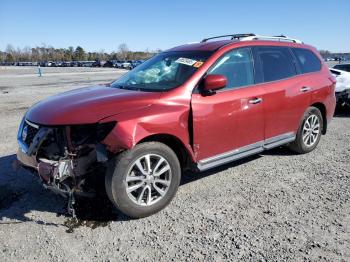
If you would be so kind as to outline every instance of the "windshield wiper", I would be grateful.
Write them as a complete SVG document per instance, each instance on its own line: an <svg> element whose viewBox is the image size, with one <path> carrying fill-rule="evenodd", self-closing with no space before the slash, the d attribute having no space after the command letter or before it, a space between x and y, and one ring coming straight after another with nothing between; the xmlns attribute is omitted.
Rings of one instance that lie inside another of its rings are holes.
<svg viewBox="0 0 350 262"><path fill-rule="evenodd" d="M111 85L112 88L117 88L122 89L126 88L122 85Z"/></svg>
<svg viewBox="0 0 350 262"><path fill-rule="evenodd" d="M128 85L117 85L113 86L113 87L126 90L132 90L141 91L141 89L137 87L133 87Z"/></svg>
<svg viewBox="0 0 350 262"><path fill-rule="evenodd" d="M116 88L117 88L125 90L139 91L146 92L162 92L167 90L168 89L163 87L159 88L141 87L139 86L141 85L134 85L136 86L128 85L122 85L118 84L120 85L114 85L111 87Z"/></svg>

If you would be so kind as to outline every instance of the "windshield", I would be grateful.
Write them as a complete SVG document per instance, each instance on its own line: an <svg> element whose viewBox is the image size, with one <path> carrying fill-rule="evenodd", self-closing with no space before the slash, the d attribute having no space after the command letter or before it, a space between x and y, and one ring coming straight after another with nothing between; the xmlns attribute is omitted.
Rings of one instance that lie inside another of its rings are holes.
<svg viewBox="0 0 350 262"><path fill-rule="evenodd" d="M119 79L112 83L111 87L118 88L135 90L146 91L166 91L181 85L192 75L193 75L209 56L210 56L211 52L203 51L184 51L178 52L165 52L157 55L146 61Z"/></svg>

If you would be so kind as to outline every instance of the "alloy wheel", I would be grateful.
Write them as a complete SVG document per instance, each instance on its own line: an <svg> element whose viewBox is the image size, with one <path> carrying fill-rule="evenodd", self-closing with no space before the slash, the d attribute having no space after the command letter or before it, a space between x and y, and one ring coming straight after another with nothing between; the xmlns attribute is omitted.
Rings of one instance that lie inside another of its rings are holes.
<svg viewBox="0 0 350 262"><path fill-rule="evenodd" d="M127 194L132 201L138 205L143 206L150 206L161 200L166 194L170 186L172 177L171 168L167 160L163 157L159 155L155 154L147 154L140 157L135 161L133 163L127 174L125 181L126 181L126 190Z"/></svg>
<svg viewBox="0 0 350 262"><path fill-rule="evenodd" d="M316 142L320 134L320 121L318 116L314 114L313 114L309 116L304 123L302 134L303 143L308 147L312 147Z"/></svg>

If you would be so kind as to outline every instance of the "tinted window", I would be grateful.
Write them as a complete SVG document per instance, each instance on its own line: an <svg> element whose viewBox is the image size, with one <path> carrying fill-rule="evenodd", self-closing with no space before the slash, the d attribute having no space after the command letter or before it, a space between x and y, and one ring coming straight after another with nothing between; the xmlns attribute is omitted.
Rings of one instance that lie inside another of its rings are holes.
<svg viewBox="0 0 350 262"><path fill-rule="evenodd" d="M294 54L297 59L302 73L307 73L319 71L321 68L321 63L320 61L315 54L311 51L306 49L296 48L292 48L292 50Z"/></svg>
<svg viewBox="0 0 350 262"><path fill-rule="evenodd" d="M227 80L227 87L225 87L230 89L254 84L254 74L252 57L250 48L239 48L241 49L236 49L229 52L225 54L216 62L214 66L209 72L209 74L220 74L226 76Z"/></svg>
<svg viewBox="0 0 350 262"><path fill-rule="evenodd" d="M290 77L296 75L296 70L293 62L293 58L288 48L278 47L258 47L257 50L257 54L261 62L263 78L265 82L273 81L282 79Z"/></svg>
<svg viewBox="0 0 350 262"><path fill-rule="evenodd" d="M350 72L350 65L346 64L347 65L343 64L344 65L341 64L339 65L335 65L334 68L337 69L345 71Z"/></svg>

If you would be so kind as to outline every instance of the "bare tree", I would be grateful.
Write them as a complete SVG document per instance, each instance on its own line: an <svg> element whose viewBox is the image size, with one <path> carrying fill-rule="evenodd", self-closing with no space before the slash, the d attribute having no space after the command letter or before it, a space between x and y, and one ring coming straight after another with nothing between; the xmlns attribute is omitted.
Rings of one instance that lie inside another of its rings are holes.
<svg viewBox="0 0 350 262"><path fill-rule="evenodd" d="M53 46L49 46L43 43L39 46L31 48L32 47L27 46L23 48L14 48L12 45L8 44L4 52L0 52L0 60L6 62L19 62L23 61L27 62L34 61L32 62L53 61L61 61L84 60L86 59L91 60L99 60L101 61L111 59L118 59L122 60L133 59L147 59L152 56L157 52L147 49L144 51L130 51L126 44L121 44L118 48L118 52L107 53L103 50L96 52L85 52L83 48L79 46L75 49L73 47L63 48L54 48Z"/></svg>
<svg viewBox="0 0 350 262"><path fill-rule="evenodd" d="M319 52L323 58L329 57L331 54L331 52L327 50L319 50Z"/></svg>
<svg viewBox="0 0 350 262"><path fill-rule="evenodd" d="M10 58L11 58L11 62L16 60L16 55L15 57L16 53L15 48L10 44L9 43L6 47L5 52L7 53L7 57Z"/></svg>
<svg viewBox="0 0 350 262"><path fill-rule="evenodd" d="M32 57L31 48L29 46L25 46L22 50L21 60L24 61L31 61Z"/></svg>
<svg viewBox="0 0 350 262"><path fill-rule="evenodd" d="M123 43L119 45L118 48L118 55L122 60L126 60L129 52L129 50L128 46L124 43Z"/></svg>

